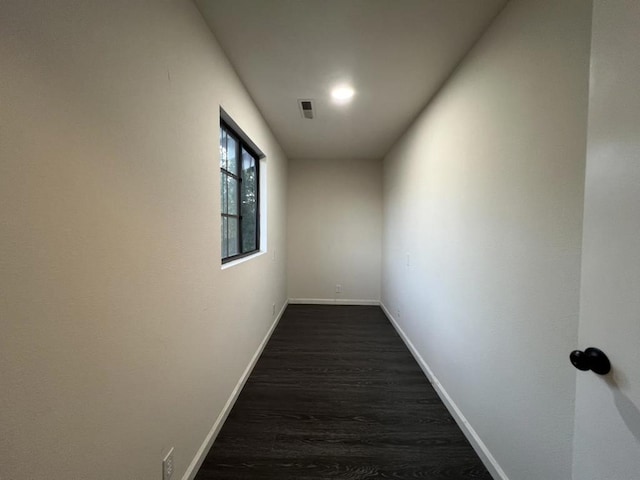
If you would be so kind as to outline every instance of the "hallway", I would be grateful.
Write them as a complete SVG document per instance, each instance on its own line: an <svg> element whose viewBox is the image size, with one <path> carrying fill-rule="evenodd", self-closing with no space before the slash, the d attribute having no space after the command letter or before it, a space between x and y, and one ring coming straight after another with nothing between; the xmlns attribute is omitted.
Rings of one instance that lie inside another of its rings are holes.
<svg viewBox="0 0 640 480"><path fill-rule="evenodd" d="M393 478L531 480L637 480L640 469L640 111L640 2L631 0L191 0L83 1L5 0L0 3L0 377L0 480L185 480L223 478ZM606 353L613 369L606 377L570 363L594 347Z"/></svg>
<svg viewBox="0 0 640 480"><path fill-rule="evenodd" d="M218 479L354 479L377 478L492 479L380 308L369 306L289 305L197 476L197 480Z"/></svg>

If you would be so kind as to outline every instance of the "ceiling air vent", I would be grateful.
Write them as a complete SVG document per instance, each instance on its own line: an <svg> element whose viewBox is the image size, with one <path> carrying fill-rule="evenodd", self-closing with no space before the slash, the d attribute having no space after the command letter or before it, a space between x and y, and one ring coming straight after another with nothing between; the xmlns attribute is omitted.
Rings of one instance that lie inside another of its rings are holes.
<svg viewBox="0 0 640 480"><path fill-rule="evenodd" d="M302 116L307 119L313 119L315 115L313 104L312 100L308 99L299 99L298 102Z"/></svg>

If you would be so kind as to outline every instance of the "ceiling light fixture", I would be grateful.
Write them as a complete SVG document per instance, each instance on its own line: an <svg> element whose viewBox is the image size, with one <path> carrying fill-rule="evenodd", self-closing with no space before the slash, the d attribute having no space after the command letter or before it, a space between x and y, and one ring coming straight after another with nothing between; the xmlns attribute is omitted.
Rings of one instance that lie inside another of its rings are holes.
<svg viewBox="0 0 640 480"><path fill-rule="evenodd" d="M331 96L334 102L338 104L345 104L351 101L355 93L354 89L347 85L341 85L334 88L331 92Z"/></svg>

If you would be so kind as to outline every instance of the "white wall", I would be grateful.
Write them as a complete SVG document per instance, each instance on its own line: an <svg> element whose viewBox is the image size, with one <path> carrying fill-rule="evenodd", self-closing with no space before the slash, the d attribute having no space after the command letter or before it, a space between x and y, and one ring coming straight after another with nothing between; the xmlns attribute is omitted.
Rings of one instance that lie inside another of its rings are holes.
<svg viewBox="0 0 640 480"><path fill-rule="evenodd" d="M382 301L477 435L476 444L495 458L494 475L501 468L511 480L571 479L571 460L575 374L567 359L577 340L591 5L585 0L515 0L508 5L436 97L387 156L384 163L384 221Z"/></svg>
<svg viewBox="0 0 640 480"><path fill-rule="evenodd" d="M335 160L329 161L293 160L289 163L288 212L288 274L289 296L294 301L310 301L307 299L352 303L377 302L380 297L382 198L381 162L373 160ZM336 284L342 285L342 293L336 293Z"/></svg>
<svg viewBox="0 0 640 480"><path fill-rule="evenodd" d="M0 426L0 476L3 480L74 479L159 479L163 453L175 446L176 478L181 479L272 323L272 303L280 309L286 301L285 243L286 159L191 1L67 1L5 0L0 5L0 222L3 231L0 240ZM277 252L275 261L270 253L222 271L220 263L218 120L221 105L266 154L268 185L268 248Z"/></svg>

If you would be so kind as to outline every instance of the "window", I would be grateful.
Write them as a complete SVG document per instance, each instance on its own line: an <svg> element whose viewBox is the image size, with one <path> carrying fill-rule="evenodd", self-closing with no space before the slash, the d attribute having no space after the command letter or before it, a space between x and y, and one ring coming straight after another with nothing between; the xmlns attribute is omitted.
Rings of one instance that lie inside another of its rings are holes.
<svg viewBox="0 0 640 480"><path fill-rule="evenodd" d="M258 251L260 246L259 191L259 156L244 138L233 129L228 123L221 119L220 132L221 212L221 254L223 263L245 256Z"/></svg>

